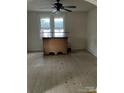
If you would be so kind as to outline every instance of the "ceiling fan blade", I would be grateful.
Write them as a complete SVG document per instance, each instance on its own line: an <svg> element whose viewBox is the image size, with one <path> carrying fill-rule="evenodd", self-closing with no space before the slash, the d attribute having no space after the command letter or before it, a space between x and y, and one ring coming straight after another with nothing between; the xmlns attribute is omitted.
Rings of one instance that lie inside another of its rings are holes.
<svg viewBox="0 0 124 93"><path fill-rule="evenodd" d="M76 6L62 6L65 8L76 8Z"/></svg>
<svg viewBox="0 0 124 93"><path fill-rule="evenodd" d="M57 10L52 10L52 14L53 13L57 12Z"/></svg>
<svg viewBox="0 0 124 93"><path fill-rule="evenodd" d="M69 12L72 12L72 10L67 9L70 8L75 8L77 7L72 5L70 6L63 6L63 4L59 2L61 1L59 0L55 0L57 1L53 4L52 3L53 6L52 7L54 10L55 8L57 12L61 10L61 9Z"/></svg>
<svg viewBox="0 0 124 93"><path fill-rule="evenodd" d="M73 12L72 11L68 9L63 8L61 9L65 10L69 12Z"/></svg>
<svg viewBox="0 0 124 93"><path fill-rule="evenodd" d="M50 7L53 8L53 9L57 7L55 6Z"/></svg>

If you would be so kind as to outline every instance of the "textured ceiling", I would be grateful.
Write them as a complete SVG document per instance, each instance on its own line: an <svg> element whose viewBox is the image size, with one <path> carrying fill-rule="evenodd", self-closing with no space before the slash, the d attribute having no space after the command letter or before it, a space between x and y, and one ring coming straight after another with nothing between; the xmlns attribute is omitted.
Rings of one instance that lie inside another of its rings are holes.
<svg viewBox="0 0 124 93"><path fill-rule="evenodd" d="M97 0L84 0L86 1L93 4L97 6Z"/></svg>
<svg viewBox="0 0 124 93"><path fill-rule="evenodd" d="M53 11L52 7L51 9L53 3L57 0L27 0L27 7L28 11L47 11L45 12L49 11ZM96 7L96 6L84 0L60 0L60 2L64 5L74 5L78 7L74 9L70 9L73 11L87 11L91 9Z"/></svg>

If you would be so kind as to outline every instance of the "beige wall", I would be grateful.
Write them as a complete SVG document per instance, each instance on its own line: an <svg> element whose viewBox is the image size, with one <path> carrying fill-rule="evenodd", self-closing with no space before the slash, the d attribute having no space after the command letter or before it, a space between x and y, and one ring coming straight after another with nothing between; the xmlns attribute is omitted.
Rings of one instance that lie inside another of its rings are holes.
<svg viewBox="0 0 124 93"><path fill-rule="evenodd" d="M76 13L66 14L66 18L65 16L66 20L66 30L69 31L70 35L69 33L69 38L70 44L72 49L85 49L86 37L85 38L86 34L86 29L87 25L86 27L87 19L87 12L74 12Z"/></svg>
<svg viewBox="0 0 124 93"><path fill-rule="evenodd" d="M65 31L69 32L69 43L72 49L85 49L86 45L85 47L86 43L85 45L86 41L86 29L87 25L86 27L87 19L87 12L71 12L73 13L69 13L63 14L65 18ZM28 51L34 51L41 50L41 52L43 47L42 43L42 40L40 38L40 18L43 17L54 15L50 13L32 12L28 12L27 23L28 39L27 38L28 42Z"/></svg>
<svg viewBox="0 0 124 93"><path fill-rule="evenodd" d="M28 49L26 50L31 51L38 51L42 49L42 41L40 39L40 21L38 16L37 13L28 13L27 16L27 36L28 34L27 39L27 47Z"/></svg>
<svg viewBox="0 0 124 93"><path fill-rule="evenodd" d="M90 52L94 55L97 56L97 9L96 8L91 10L88 12L88 17L87 30L87 43L86 41L87 48L89 51Z"/></svg>

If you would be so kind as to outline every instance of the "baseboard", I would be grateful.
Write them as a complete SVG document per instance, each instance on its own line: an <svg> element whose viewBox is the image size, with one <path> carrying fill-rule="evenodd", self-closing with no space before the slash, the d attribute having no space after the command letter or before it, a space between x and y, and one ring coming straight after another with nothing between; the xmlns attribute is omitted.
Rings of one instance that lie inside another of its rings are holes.
<svg viewBox="0 0 124 93"><path fill-rule="evenodd" d="M72 52L75 51L73 52L78 51L83 51L87 49L72 49Z"/></svg>
<svg viewBox="0 0 124 93"><path fill-rule="evenodd" d="M27 53L38 52L44 52L41 50L28 50Z"/></svg>
<svg viewBox="0 0 124 93"><path fill-rule="evenodd" d="M92 51L92 50L88 48L87 51L89 52L96 57L98 56Z"/></svg>

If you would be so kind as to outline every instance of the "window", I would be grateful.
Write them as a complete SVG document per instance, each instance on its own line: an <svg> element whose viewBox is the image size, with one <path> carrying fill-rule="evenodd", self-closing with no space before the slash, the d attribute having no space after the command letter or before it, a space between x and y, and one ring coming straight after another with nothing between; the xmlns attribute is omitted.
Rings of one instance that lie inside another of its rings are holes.
<svg viewBox="0 0 124 93"><path fill-rule="evenodd" d="M54 18L54 37L64 37L64 25L63 18Z"/></svg>
<svg viewBox="0 0 124 93"><path fill-rule="evenodd" d="M41 36L46 37L51 37L51 33L50 22L50 18L43 18L39 21L41 22L41 26L40 37L43 37Z"/></svg>
<svg viewBox="0 0 124 93"><path fill-rule="evenodd" d="M41 26L40 35L41 39L43 37L50 37L48 38L53 37L64 37L65 33L64 32L64 21L63 17L50 17L52 18L48 17L50 18L41 18L40 20Z"/></svg>

